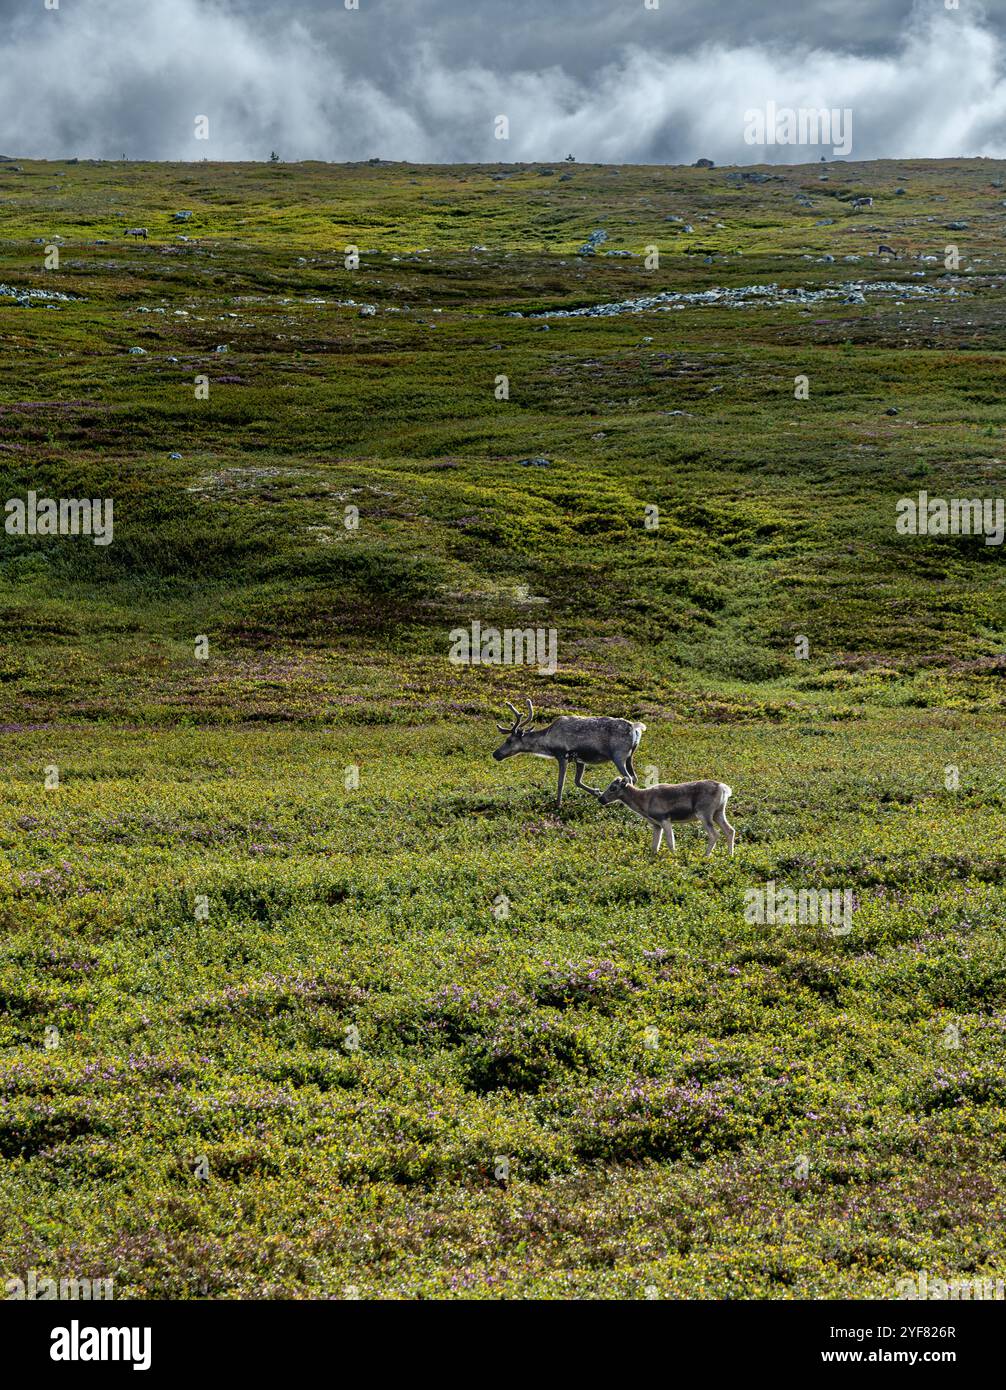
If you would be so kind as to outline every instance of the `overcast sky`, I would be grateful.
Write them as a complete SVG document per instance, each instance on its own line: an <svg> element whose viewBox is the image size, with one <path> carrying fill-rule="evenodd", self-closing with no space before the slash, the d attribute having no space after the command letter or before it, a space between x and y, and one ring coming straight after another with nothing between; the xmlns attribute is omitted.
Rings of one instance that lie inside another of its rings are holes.
<svg viewBox="0 0 1006 1390"><path fill-rule="evenodd" d="M356 11L337 0L62 0L0 1L0 153L17 156L164 159L265 159L273 149L285 159L353 160L374 157L430 162L559 160L688 163L703 155L723 164L814 160L831 146L751 145L749 113L767 108L850 110L853 158L1006 155L1006 0L958 0L853 0L648 0L559 0L359 0ZM509 139L494 137L498 115L509 121ZM196 139L198 116L208 119L209 139Z"/></svg>

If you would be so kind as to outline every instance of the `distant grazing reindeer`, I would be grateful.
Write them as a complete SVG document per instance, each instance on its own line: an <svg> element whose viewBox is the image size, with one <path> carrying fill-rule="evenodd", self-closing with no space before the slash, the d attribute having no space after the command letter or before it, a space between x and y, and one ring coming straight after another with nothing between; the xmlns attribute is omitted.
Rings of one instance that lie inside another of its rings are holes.
<svg viewBox="0 0 1006 1390"><path fill-rule="evenodd" d="M511 726L498 725L499 730L508 737L493 753L493 759L500 761L517 754L526 754L555 759L558 765L557 809L561 809L563 789L568 763L575 763L575 785L599 797L600 791L583 783L582 778L585 767L611 761L629 783L634 784L636 779L632 756L645 730L644 724L619 718L601 717L560 716L543 729L533 729L534 711L531 700L527 700L528 714L524 717L510 702L506 702L516 719Z"/></svg>
<svg viewBox="0 0 1006 1390"><path fill-rule="evenodd" d="M665 832L672 852L675 848L673 823L700 821L705 828L707 836L707 858L712 852L721 831L725 833L730 854L734 852L735 830L726 819L725 806L733 791L725 783L709 780L678 784L658 784L645 790L629 784L623 776L612 782L600 795L601 805L608 805L618 800L653 826L652 855L658 854Z"/></svg>

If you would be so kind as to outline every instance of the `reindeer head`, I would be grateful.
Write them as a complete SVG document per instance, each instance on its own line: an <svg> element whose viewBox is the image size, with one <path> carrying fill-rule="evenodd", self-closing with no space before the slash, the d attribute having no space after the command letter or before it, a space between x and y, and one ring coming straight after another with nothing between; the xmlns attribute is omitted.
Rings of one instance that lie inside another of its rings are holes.
<svg viewBox="0 0 1006 1390"><path fill-rule="evenodd" d="M599 801L601 805L609 805L622 799L622 794L625 788L628 784L628 779L624 777L619 777L614 780L604 791L599 794Z"/></svg>
<svg viewBox="0 0 1006 1390"><path fill-rule="evenodd" d="M515 707L507 701L507 705L515 717L513 725L496 725L500 732L506 735L504 742L492 753L493 758L498 761L523 752L522 741L525 734L533 730L534 709L531 701L527 699L528 715L521 715Z"/></svg>

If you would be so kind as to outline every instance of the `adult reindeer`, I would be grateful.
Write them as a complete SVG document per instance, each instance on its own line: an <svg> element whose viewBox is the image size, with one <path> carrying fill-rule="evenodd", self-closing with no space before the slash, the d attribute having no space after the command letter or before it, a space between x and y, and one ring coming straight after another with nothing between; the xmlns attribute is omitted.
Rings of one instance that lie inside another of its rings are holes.
<svg viewBox="0 0 1006 1390"><path fill-rule="evenodd" d="M645 724L609 717L560 716L542 729L533 728L534 710L531 700L527 699L528 713L522 716L508 700L507 705L515 717L512 725L496 725L507 738L491 755L498 762L520 753L555 759L558 764L558 783L556 809L561 809L564 782L569 762L575 765L575 785L595 796L600 796L600 791L585 784L582 779L586 767L612 762L622 776L634 785L636 780L632 757L646 728Z"/></svg>

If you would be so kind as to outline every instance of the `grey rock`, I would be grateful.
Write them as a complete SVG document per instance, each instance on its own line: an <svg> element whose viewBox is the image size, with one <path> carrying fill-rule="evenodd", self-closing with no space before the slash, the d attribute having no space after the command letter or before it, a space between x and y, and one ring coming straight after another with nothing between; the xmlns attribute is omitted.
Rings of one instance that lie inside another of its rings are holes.
<svg viewBox="0 0 1006 1390"><path fill-rule="evenodd" d="M860 280L822 286L782 288L774 283L749 285L738 287L716 287L701 291L683 292L663 291L648 296L566 310L557 309L529 315L530 319L553 319L577 317L605 317L623 314L675 309L688 306L717 306L742 309L751 305L811 305L828 301L851 303L867 303L866 295L892 297L899 300L942 297L957 291L928 284L909 285L905 282Z"/></svg>
<svg viewBox="0 0 1006 1390"><path fill-rule="evenodd" d="M576 254L582 256L588 256L596 254L597 250L607 239L608 235L606 231L602 229L597 229L589 234L588 238L578 249Z"/></svg>

